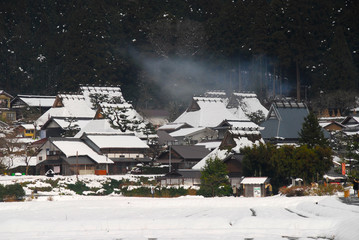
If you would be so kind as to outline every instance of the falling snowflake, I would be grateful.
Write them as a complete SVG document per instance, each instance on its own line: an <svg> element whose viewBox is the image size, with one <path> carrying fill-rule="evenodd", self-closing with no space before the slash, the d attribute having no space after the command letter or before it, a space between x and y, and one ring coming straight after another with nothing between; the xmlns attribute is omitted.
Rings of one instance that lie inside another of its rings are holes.
<svg viewBox="0 0 359 240"><path fill-rule="evenodd" d="M39 61L42 62L47 58L41 54L37 57L38 62Z"/></svg>

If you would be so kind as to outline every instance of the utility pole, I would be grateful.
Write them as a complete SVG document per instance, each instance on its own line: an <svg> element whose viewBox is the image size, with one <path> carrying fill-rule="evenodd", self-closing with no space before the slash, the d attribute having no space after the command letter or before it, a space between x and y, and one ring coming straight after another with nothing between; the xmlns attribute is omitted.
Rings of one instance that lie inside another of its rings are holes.
<svg viewBox="0 0 359 240"><path fill-rule="evenodd" d="M77 181L79 181L78 174L79 176L79 172L78 157L78 151L76 151L76 175Z"/></svg>
<svg viewBox="0 0 359 240"><path fill-rule="evenodd" d="M169 148L169 172L171 172L171 148L172 142L168 142Z"/></svg>

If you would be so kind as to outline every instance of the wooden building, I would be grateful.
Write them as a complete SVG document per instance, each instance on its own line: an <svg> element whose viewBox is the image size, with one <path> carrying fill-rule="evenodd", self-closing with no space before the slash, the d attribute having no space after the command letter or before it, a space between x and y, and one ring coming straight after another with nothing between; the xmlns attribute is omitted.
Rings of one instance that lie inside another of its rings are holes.
<svg viewBox="0 0 359 240"><path fill-rule="evenodd" d="M2 90L0 90L0 119L7 122L12 122L16 120L16 113L15 111L11 109L11 100L13 97L9 94Z"/></svg>
<svg viewBox="0 0 359 240"><path fill-rule="evenodd" d="M179 145L174 145L170 147L169 147L168 151L165 151L161 153L156 161L157 162L163 164L171 164L171 166L175 169L189 169L196 164L211 152L203 146ZM171 151L171 155L169 154Z"/></svg>
<svg viewBox="0 0 359 240"><path fill-rule="evenodd" d="M65 175L86 174L95 174L96 171L107 172L109 165L113 164L113 161L105 156L98 153L85 144L82 140L73 138L50 138L38 149L37 156L37 173L41 175L45 174L51 168L55 174Z"/></svg>
<svg viewBox="0 0 359 240"><path fill-rule="evenodd" d="M157 180L160 184L162 186L171 186L175 185L177 186L181 185L194 186L200 186L201 182L201 180L200 182L201 172L197 170L187 169L178 169L166 174L165 176L157 178Z"/></svg>
<svg viewBox="0 0 359 240"><path fill-rule="evenodd" d="M244 177L240 183L242 191L244 197L264 197L270 195L267 193L271 190L267 189L272 186L268 185L270 184L270 179L267 177Z"/></svg>

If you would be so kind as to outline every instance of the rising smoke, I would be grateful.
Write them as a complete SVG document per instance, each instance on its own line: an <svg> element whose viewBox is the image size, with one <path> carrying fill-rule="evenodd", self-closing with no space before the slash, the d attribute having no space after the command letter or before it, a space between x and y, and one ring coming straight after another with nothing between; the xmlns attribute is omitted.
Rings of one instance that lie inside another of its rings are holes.
<svg viewBox="0 0 359 240"><path fill-rule="evenodd" d="M214 63L213 64L183 57L155 58L141 56L138 52L132 51L132 57L146 74L149 79L145 79L154 83L160 88L160 91L170 95L173 100L188 101L193 95L200 95L209 90L223 90L229 93L236 91L253 91L262 97L270 97L274 94L278 96L279 94L286 95L293 87L287 79L276 77L268 71L268 69L253 67L253 63L240 63L240 75L238 72L239 67L224 67ZM276 84L272 83L276 80ZM275 86L275 91L272 90Z"/></svg>

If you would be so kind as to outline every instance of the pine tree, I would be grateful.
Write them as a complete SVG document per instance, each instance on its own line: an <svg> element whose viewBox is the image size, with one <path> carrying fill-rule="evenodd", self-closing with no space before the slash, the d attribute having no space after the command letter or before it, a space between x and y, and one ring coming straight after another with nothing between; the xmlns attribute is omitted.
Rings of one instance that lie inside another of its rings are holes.
<svg viewBox="0 0 359 240"><path fill-rule="evenodd" d="M317 119L313 112L311 112L304 120L301 131L299 132L300 140L299 138L299 143L303 144L308 145L308 147L312 148L315 146L328 146L328 141L324 137L324 135L322 129L319 124Z"/></svg>
<svg viewBox="0 0 359 240"><path fill-rule="evenodd" d="M225 164L217 157L213 159L212 158L208 159L205 166L201 172L201 184L199 192L202 196L210 197L228 195L231 193L230 183L228 177L228 172Z"/></svg>

